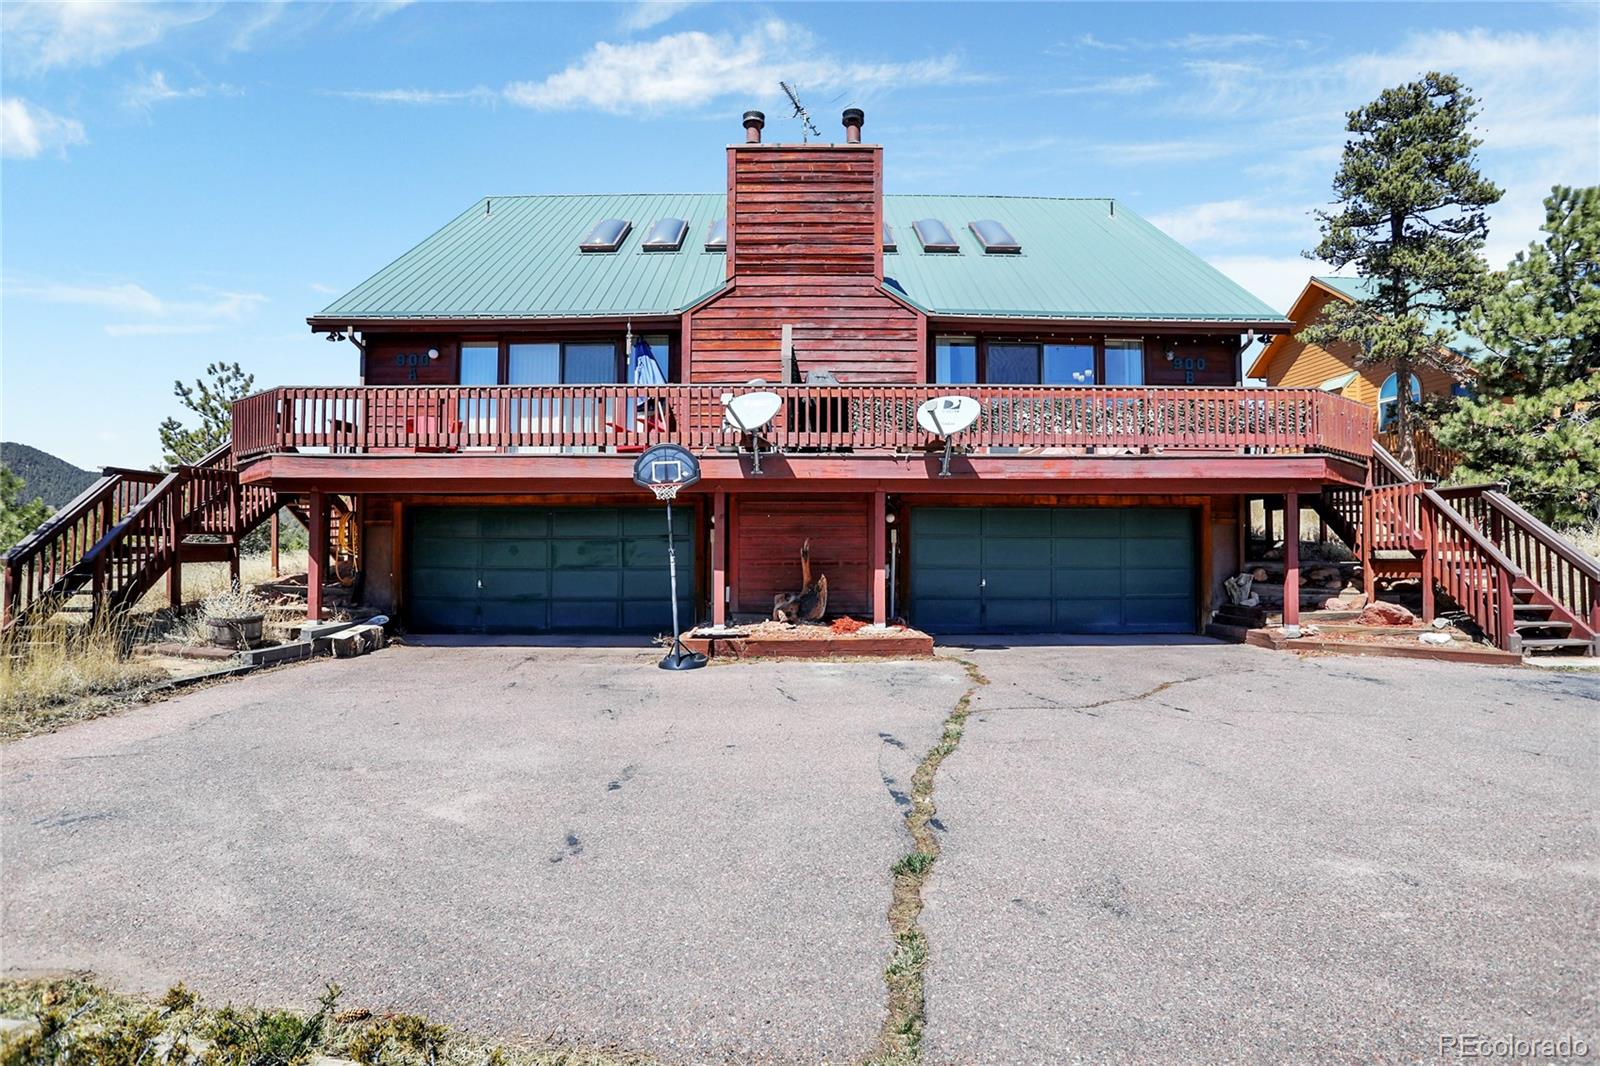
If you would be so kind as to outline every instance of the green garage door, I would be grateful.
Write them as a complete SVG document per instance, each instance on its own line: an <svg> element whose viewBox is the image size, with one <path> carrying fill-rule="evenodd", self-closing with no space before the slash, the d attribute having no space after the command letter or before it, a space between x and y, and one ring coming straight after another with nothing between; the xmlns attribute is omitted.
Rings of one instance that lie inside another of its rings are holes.
<svg viewBox="0 0 1600 1066"><path fill-rule="evenodd" d="M667 632L671 625L666 526L662 509L545 509L506 507L463 508L420 508L413 512L408 560L408 609L411 626L420 631L492 632L587 631ZM674 511L681 617L685 626L693 623L694 552L691 509Z"/></svg>
<svg viewBox="0 0 1600 1066"><path fill-rule="evenodd" d="M1144 508L916 508L911 521L911 622L930 632L1190 633L1196 629L1193 518L1189 510Z"/></svg>

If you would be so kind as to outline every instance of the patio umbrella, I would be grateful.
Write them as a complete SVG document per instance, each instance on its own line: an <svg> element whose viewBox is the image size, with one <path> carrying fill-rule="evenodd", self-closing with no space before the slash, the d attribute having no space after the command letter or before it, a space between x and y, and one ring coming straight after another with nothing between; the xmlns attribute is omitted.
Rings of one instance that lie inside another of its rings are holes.
<svg viewBox="0 0 1600 1066"><path fill-rule="evenodd" d="M652 387L665 384L666 380L649 344L643 337L634 340L632 352L632 382L638 386ZM642 394L636 399L635 403L640 419L645 419L651 397Z"/></svg>

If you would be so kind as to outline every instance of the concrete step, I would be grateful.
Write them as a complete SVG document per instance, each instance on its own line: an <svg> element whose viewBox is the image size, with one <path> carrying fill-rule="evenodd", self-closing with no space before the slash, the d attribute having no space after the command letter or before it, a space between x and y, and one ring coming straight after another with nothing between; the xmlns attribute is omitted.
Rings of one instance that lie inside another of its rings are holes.
<svg viewBox="0 0 1600 1066"><path fill-rule="evenodd" d="M1582 654L1592 654L1594 650L1593 642L1587 639L1568 637L1566 638L1539 638L1523 639L1522 644L1523 654L1546 653L1559 653L1566 652Z"/></svg>

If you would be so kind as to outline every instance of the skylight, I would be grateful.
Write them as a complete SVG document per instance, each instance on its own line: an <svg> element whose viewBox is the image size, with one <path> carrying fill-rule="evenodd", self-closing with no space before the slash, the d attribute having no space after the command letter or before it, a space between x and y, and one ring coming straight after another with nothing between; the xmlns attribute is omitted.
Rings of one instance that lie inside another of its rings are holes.
<svg viewBox="0 0 1600 1066"><path fill-rule="evenodd" d="M718 218L709 224L707 235L704 247L706 251L725 251L727 246L726 233L726 218Z"/></svg>
<svg viewBox="0 0 1600 1066"><path fill-rule="evenodd" d="M987 254L1017 254L1021 252L1021 246L1002 223L988 219L974 221L969 224L972 231L982 243Z"/></svg>
<svg viewBox="0 0 1600 1066"><path fill-rule="evenodd" d="M613 252L617 250L631 229L631 221L619 219L602 219L595 224L580 243L580 250L587 252Z"/></svg>
<svg viewBox="0 0 1600 1066"><path fill-rule="evenodd" d="M882 247L884 252L897 252L897 244L892 226L885 221L882 228Z"/></svg>
<svg viewBox="0 0 1600 1066"><path fill-rule="evenodd" d="M687 230L687 221L676 218L664 218L654 222L641 245L645 251L676 251L681 247Z"/></svg>
<svg viewBox="0 0 1600 1066"><path fill-rule="evenodd" d="M948 228L942 221L935 219L924 219L913 222L913 228L925 252L959 252L959 246Z"/></svg>

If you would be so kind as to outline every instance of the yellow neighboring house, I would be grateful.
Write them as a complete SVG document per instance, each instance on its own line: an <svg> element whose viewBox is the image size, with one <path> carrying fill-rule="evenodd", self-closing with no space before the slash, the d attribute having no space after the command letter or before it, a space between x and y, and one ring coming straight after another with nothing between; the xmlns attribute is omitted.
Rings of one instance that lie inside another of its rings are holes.
<svg viewBox="0 0 1600 1066"><path fill-rule="evenodd" d="M1277 336L1262 349L1248 370L1248 378L1263 379L1271 386L1322 388L1373 408L1378 430L1386 430L1391 419L1398 390L1397 375L1381 364L1357 368L1354 347L1340 342L1328 347L1300 342L1294 335L1317 320L1326 304L1336 299L1351 304L1371 290L1371 279L1333 276L1313 276L1288 313L1294 332ZM1412 377L1411 397L1416 402L1425 397L1464 395L1470 391L1473 360L1487 350L1481 342L1458 329L1452 319L1439 313L1429 325L1450 330L1453 337L1448 351L1459 368L1451 372L1425 367Z"/></svg>

